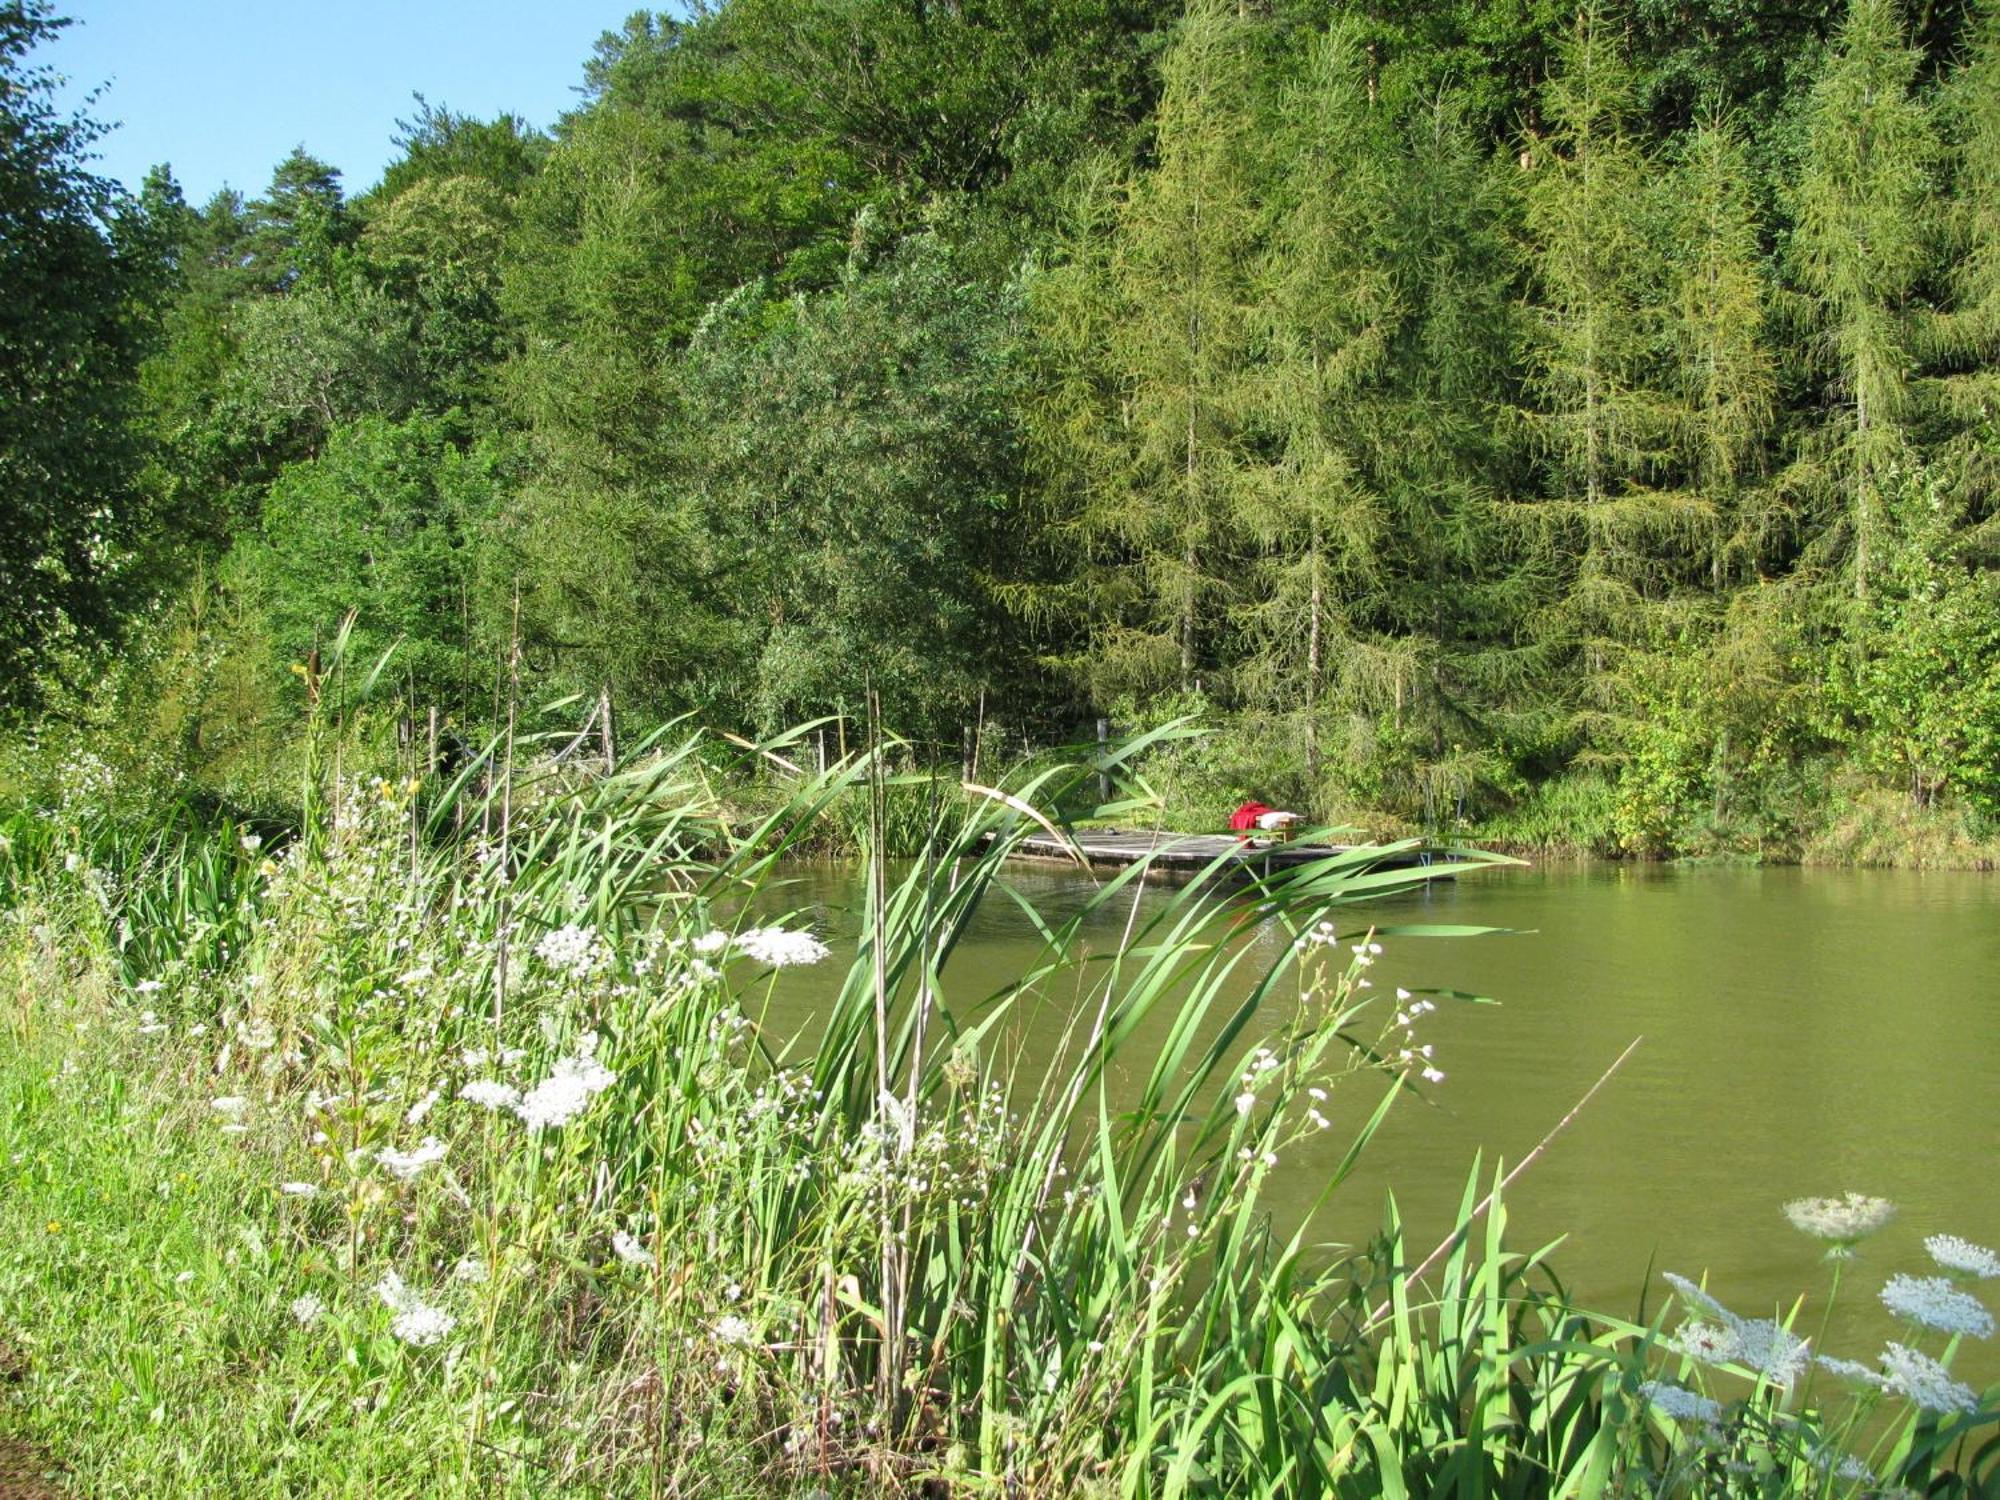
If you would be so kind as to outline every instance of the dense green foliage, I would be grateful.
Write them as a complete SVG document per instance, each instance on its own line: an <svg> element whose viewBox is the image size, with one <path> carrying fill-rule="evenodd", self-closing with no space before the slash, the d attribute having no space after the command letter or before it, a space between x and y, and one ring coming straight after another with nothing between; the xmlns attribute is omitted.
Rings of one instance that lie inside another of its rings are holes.
<svg viewBox="0 0 2000 1500"><path fill-rule="evenodd" d="M740 833L714 789L756 777L759 757L695 732L645 742L608 777L524 762L514 797L424 778L364 784L330 773L324 800L283 848L232 825L119 826L85 807L6 820L0 863L0 1347L22 1377L0 1389L0 1441L29 1438L87 1494L482 1496L1338 1497L1647 1495L1667 1500L1859 1500L1897 1492L1976 1500L2000 1478L2000 1388L1980 1396L1947 1373L1964 1327L1992 1326L1974 1284L1993 1252L1930 1250L1974 1289L1932 1282L1875 1377L1803 1338L1842 1276L1801 1239L1783 1252L1824 1294L1781 1326L1672 1276L1640 1322L1575 1310L1537 1255L1507 1249L1502 1173L1470 1175L1453 1230L1434 1248L1405 1239L1392 1198L1385 1233L1365 1248L1324 1242L1374 1215L1351 1173L1390 1113L1436 1085L1421 1017L1474 997L1369 985L1368 905L1496 862L1478 853L1395 869L1362 848L1255 879L1250 892L1226 864L1149 891L1137 866L1043 906L1010 876L1016 842L1089 801L1099 770L1122 777L1137 746L1006 781L1006 794L954 789L930 822L938 858L867 863L869 898L836 953L779 914L794 889L778 859L832 798L884 799L883 756L780 777L771 815ZM797 1036L763 1024L783 968L829 968L821 1024ZM997 973L964 961L986 899L1037 934L1019 967ZM1292 1228L1269 1209L1308 1160L1312 1202ZM1395 924L1374 930L1387 943L1478 931ZM324 751L333 726L324 698L306 737ZM1850 1242L1869 1224L1808 1230Z"/></svg>
<svg viewBox="0 0 2000 1500"><path fill-rule="evenodd" d="M297 695L284 674L358 610L359 640L403 644L384 681L470 735L497 714L496 679L551 697L608 689L631 724L689 711L744 732L867 706L952 757L978 722L1009 745L1062 743L1102 716L1136 728L1197 708L1226 726L1219 746L1162 755L1177 817L1208 826L1245 793L1378 827L1526 829L1608 850L1791 853L1822 847L1838 809L1886 796L1973 858L1997 813L1994 353L2000 334L2000 7L1975 6L1497 5L1141 0L733 0L682 19L638 13L583 62L582 102L548 132L420 103L380 184L350 196L333 165L294 151L259 197L187 206L164 168L129 202L79 168L92 126L51 117L23 56L52 29L39 5L7 8L10 323L46 355L3 363L36 385L0 406L9 595L0 695L85 723L204 724L249 701L280 764ZM175 764L213 796L268 801L232 756ZM117 613L137 603L141 679L95 665Z"/></svg>

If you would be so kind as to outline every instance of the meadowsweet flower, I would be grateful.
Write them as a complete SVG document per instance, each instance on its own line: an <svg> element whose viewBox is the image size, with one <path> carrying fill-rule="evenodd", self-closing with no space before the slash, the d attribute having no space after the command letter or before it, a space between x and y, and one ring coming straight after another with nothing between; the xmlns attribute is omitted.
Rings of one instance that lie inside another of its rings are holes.
<svg viewBox="0 0 2000 1500"><path fill-rule="evenodd" d="M490 1110L512 1109L520 1102L520 1091L511 1085L491 1080L475 1080L465 1084L459 1092L459 1098Z"/></svg>
<svg viewBox="0 0 2000 1500"><path fill-rule="evenodd" d="M777 968L817 963L829 955L831 949L809 932L770 927L748 930L735 939L737 949L753 961Z"/></svg>
<svg viewBox="0 0 2000 1500"><path fill-rule="evenodd" d="M612 1244L614 1252L621 1261L629 1265L648 1267L653 1264L653 1256L637 1238L625 1231L619 1230L612 1235Z"/></svg>
<svg viewBox="0 0 2000 1500"><path fill-rule="evenodd" d="M1924 1242L1925 1248L1936 1263L1950 1272L1978 1279L2000 1278L2000 1256L1992 1250L1952 1235L1939 1234L1927 1237Z"/></svg>
<svg viewBox="0 0 2000 1500"><path fill-rule="evenodd" d="M456 1326L456 1318L442 1309L414 1300L411 1305L396 1315L391 1324L391 1332L399 1340L414 1347L427 1347L441 1342Z"/></svg>
<svg viewBox="0 0 2000 1500"><path fill-rule="evenodd" d="M411 1181L430 1165L443 1160L447 1149L434 1137L427 1136L415 1150L406 1153L386 1146L375 1153L377 1160L400 1181Z"/></svg>
<svg viewBox="0 0 2000 1500"><path fill-rule="evenodd" d="M1952 1379L1945 1366L1925 1355L1890 1341L1879 1358L1887 1370L1885 1388L1925 1409L1945 1413L1971 1413L1978 1408L1978 1398L1970 1387Z"/></svg>
<svg viewBox="0 0 2000 1500"><path fill-rule="evenodd" d="M750 1343L752 1335L751 1325L740 1316L730 1314L716 1320L712 1327L713 1336L722 1344L745 1345Z"/></svg>
<svg viewBox="0 0 2000 1500"><path fill-rule="evenodd" d="M1673 1420L1711 1422L1719 1419L1723 1409L1720 1403L1679 1386L1650 1379L1639 1386L1639 1394L1656 1410Z"/></svg>
<svg viewBox="0 0 2000 1500"><path fill-rule="evenodd" d="M595 929L588 926L572 923L550 932L541 939L534 950L537 957L550 968L573 977L585 977L608 963L609 954Z"/></svg>
<svg viewBox="0 0 2000 1500"><path fill-rule="evenodd" d="M1991 1336L1995 1326L1993 1316L1975 1297L1959 1289L1944 1277L1920 1278L1899 1274L1891 1277L1879 1293L1884 1305L1898 1316L1942 1332L1984 1339Z"/></svg>
<svg viewBox="0 0 2000 1500"><path fill-rule="evenodd" d="M289 1310L295 1322L301 1326L310 1326L324 1313L324 1304L320 1298L311 1294L305 1294L292 1301Z"/></svg>
<svg viewBox="0 0 2000 1500"><path fill-rule="evenodd" d="M286 1196L308 1198L316 1196L320 1190L316 1184L304 1181L288 1181L280 1184L279 1191Z"/></svg>
<svg viewBox="0 0 2000 1500"><path fill-rule="evenodd" d="M581 1054L556 1063L550 1077L526 1093L512 1108L531 1129L562 1127L587 1108L592 1098L615 1082L615 1075L592 1057Z"/></svg>
<svg viewBox="0 0 2000 1500"><path fill-rule="evenodd" d="M1782 1211L1795 1228L1808 1235L1830 1243L1829 1255L1839 1259L1851 1255L1855 1244L1887 1223L1895 1214L1894 1205L1887 1200L1849 1191L1841 1198L1804 1198L1785 1203Z"/></svg>

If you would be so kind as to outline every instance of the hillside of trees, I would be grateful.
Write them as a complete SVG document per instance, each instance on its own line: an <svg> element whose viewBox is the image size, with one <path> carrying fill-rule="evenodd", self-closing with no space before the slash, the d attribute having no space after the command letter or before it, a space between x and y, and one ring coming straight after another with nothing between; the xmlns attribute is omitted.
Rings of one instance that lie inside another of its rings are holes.
<svg viewBox="0 0 2000 1500"><path fill-rule="evenodd" d="M573 108L549 132L417 101L382 181L359 191L301 146L258 193L189 204L163 165L134 197L91 173L92 125L52 106L61 22L40 0L0 6L0 672L14 787L57 798L92 779L262 809L284 798L313 657L354 613L352 660L388 659L385 696L479 739L511 672L536 702L609 689L628 725L686 713L746 735L865 708L954 761L970 724L1012 750L1200 711L1219 731L1154 766L1182 816L1213 819L1244 793L1330 818L1625 852L1899 857L1978 849L2000 825L2000 382L2000 5L1526 0L726 0L683 21L640 12L597 44Z"/></svg>

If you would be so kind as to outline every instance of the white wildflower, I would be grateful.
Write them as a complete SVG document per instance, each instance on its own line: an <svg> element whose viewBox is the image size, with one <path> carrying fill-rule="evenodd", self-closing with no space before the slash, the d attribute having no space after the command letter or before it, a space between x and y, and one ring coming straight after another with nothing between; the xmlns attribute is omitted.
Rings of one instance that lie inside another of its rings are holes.
<svg viewBox="0 0 2000 1500"><path fill-rule="evenodd" d="M453 1279L463 1283L475 1285L483 1284L489 1280L488 1266L475 1254L467 1253L460 1258L454 1266L452 1274Z"/></svg>
<svg viewBox="0 0 2000 1500"><path fill-rule="evenodd" d="M538 958L549 967L559 972L583 978L608 963L609 954L595 929L588 926L572 923L550 932L543 937L534 950Z"/></svg>
<svg viewBox="0 0 2000 1500"><path fill-rule="evenodd" d="M1809 1236L1830 1242L1836 1255L1847 1254L1858 1241L1884 1226L1895 1214L1894 1205L1887 1200L1849 1191L1841 1198L1804 1198L1786 1203L1782 1210L1793 1226Z"/></svg>
<svg viewBox="0 0 2000 1500"><path fill-rule="evenodd" d="M289 1310L295 1322L301 1326L310 1326L324 1313L324 1304L320 1298L311 1294L305 1294L292 1301Z"/></svg>
<svg viewBox="0 0 2000 1500"><path fill-rule="evenodd" d="M142 1011L139 1019L138 1034L145 1036L159 1035L169 1029L167 1025L159 1021L155 1013L151 1011Z"/></svg>
<svg viewBox="0 0 2000 1500"><path fill-rule="evenodd" d="M254 832L246 832L241 835L239 842L245 853L254 855L262 848L263 842L262 837Z"/></svg>
<svg viewBox="0 0 2000 1500"><path fill-rule="evenodd" d="M280 1184L279 1191L286 1196L308 1198L316 1196L320 1190L316 1184L304 1181L287 1181Z"/></svg>
<svg viewBox="0 0 2000 1500"><path fill-rule="evenodd" d="M392 1311L401 1311L416 1302L415 1296L397 1272L390 1270L378 1281L375 1289L378 1296Z"/></svg>
<svg viewBox="0 0 2000 1500"><path fill-rule="evenodd" d="M1831 1356L1821 1355L1816 1357L1816 1362L1835 1376L1856 1384L1879 1387L1885 1383L1882 1376L1870 1367L1861 1363Z"/></svg>
<svg viewBox="0 0 2000 1500"><path fill-rule="evenodd" d="M1727 1329L1697 1320L1692 1320L1683 1324L1668 1342L1677 1351L1698 1362L1712 1364L1725 1362L1731 1355L1732 1341Z"/></svg>
<svg viewBox="0 0 2000 1500"><path fill-rule="evenodd" d="M1760 1373L1774 1385L1785 1388L1793 1383L1810 1358L1809 1342L1770 1320L1740 1320L1731 1326L1732 1345L1730 1360Z"/></svg>
<svg viewBox="0 0 2000 1500"><path fill-rule="evenodd" d="M1887 1369L1886 1385L1889 1390L1905 1397L1924 1409L1946 1413L1971 1413L1978 1408L1978 1398L1969 1386L1953 1380L1945 1367L1934 1359L1892 1341L1886 1346L1879 1359Z"/></svg>
<svg viewBox="0 0 2000 1500"><path fill-rule="evenodd" d="M1247 1116L1254 1107L1257 1101L1254 1093L1246 1091L1235 1097L1234 1103L1237 1113L1241 1116Z"/></svg>
<svg viewBox="0 0 2000 1500"><path fill-rule="evenodd" d="M459 1091L459 1098L490 1110L511 1109L518 1105L521 1096L518 1089L505 1083L491 1080L475 1080L465 1084Z"/></svg>
<svg viewBox="0 0 2000 1500"><path fill-rule="evenodd" d="M690 945L693 952L703 956L712 956L727 947L731 939L727 932L718 929L709 931L693 939Z"/></svg>
<svg viewBox="0 0 2000 1500"><path fill-rule="evenodd" d="M439 1308L413 1300L411 1304L395 1316L390 1329L397 1339L414 1347L427 1347L441 1342L456 1326L456 1318Z"/></svg>
<svg viewBox="0 0 2000 1500"><path fill-rule="evenodd" d="M1444 1072L1432 1066L1427 1066L1422 1071L1421 1076L1428 1082L1435 1084L1443 1082L1446 1076Z"/></svg>
<svg viewBox="0 0 2000 1500"><path fill-rule="evenodd" d="M414 1104L405 1115L405 1123L411 1125L419 1124L440 1099L440 1090L433 1088Z"/></svg>
<svg viewBox="0 0 2000 1500"><path fill-rule="evenodd" d="M215 1112L232 1116L239 1114L247 1108L248 1100L241 1096L219 1096L211 1100L211 1107Z"/></svg>
<svg viewBox="0 0 2000 1500"><path fill-rule="evenodd" d="M420 1174L425 1168L444 1159L447 1149L434 1137L427 1136L415 1150L406 1153L386 1146L375 1153L377 1160L399 1181L410 1181Z"/></svg>
<svg viewBox="0 0 2000 1500"><path fill-rule="evenodd" d="M1991 1336L1995 1327L1993 1315L1975 1297L1959 1289L1944 1277L1920 1278L1899 1274L1890 1278L1880 1292L1881 1300L1890 1311L1898 1316L1945 1333L1984 1339Z"/></svg>
<svg viewBox="0 0 2000 1500"><path fill-rule="evenodd" d="M746 1345L751 1341L752 1331L750 1324L742 1317L732 1314L718 1319L712 1326L713 1335L721 1344Z"/></svg>
<svg viewBox="0 0 2000 1500"><path fill-rule="evenodd" d="M592 1057L580 1054L556 1063L550 1077L532 1089L511 1107L531 1129L562 1127L586 1109L592 1098L615 1082L615 1075Z"/></svg>
<svg viewBox="0 0 2000 1500"><path fill-rule="evenodd" d="M1714 1298L1692 1280L1672 1272L1665 1272L1663 1277L1685 1301L1700 1308L1711 1316L1718 1317L1726 1321L1734 1317Z"/></svg>
<svg viewBox="0 0 2000 1500"><path fill-rule="evenodd" d="M810 932L771 927L748 930L735 939L738 950L754 961L776 968L817 963L829 955L830 949Z"/></svg>
<svg viewBox="0 0 2000 1500"><path fill-rule="evenodd" d="M612 1235L612 1247L619 1260L629 1265L646 1267L653 1265L653 1256L637 1238L625 1231L619 1230Z"/></svg>
<svg viewBox="0 0 2000 1500"><path fill-rule="evenodd" d="M136 983L133 987L135 993L141 995L148 995L160 992L164 987L163 982L157 979L150 978Z"/></svg>
<svg viewBox="0 0 2000 1500"><path fill-rule="evenodd" d="M190 1283L196 1278L196 1273L192 1270L184 1270L175 1276L175 1285L182 1286Z"/></svg>
<svg viewBox="0 0 2000 1500"><path fill-rule="evenodd" d="M1680 1421L1714 1422L1721 1416L1723 1408L1720 1403L1679 1386L1650 1379L1639 1386L1639 1393L1653 1408L1669 1418Z"/></svg>
<svg viewBox="0 0 2000 1500"><path fill-rule="evenodd" d="M1937 1264L1949 1271L1978 1279L2000 1278L2000 1256L1990 1249L1951 1235L1940 1234L1927 1237L1924 1242L1925 1248Z"/></svg>

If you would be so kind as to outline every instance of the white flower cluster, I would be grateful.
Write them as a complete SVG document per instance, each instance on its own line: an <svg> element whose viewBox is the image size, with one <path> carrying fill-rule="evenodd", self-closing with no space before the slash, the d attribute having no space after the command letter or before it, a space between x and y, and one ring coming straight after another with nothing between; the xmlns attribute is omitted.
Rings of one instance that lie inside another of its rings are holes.
<svg viewBox="0 0 2000 1500"><path fill-rule="evenodd" d="M1665 1278L1684 1299L1719 1320L1714 1324L1691 1320L1678 1330L1672 1343L1680 1352L1702 1363L1737 1363L1761 1374L1777 1387L1789 1387L1810 1359L1809 1342L1768 1319L1749 1320L1736 1316L1687 1278L1666 1272Z"/></svg>
<svg viewBox="0 0 2000 1500"><path fill-rule="evenodd" d="M1977 1279L2000 1278L2000 1257L1992 1249L1969 1242L1957 1236L1941 1234L1927 1237L1924 1242L1926 1249L1936 1263L1948 1271Z"/></svg>
<svg viewBox="0 0 2000 1500"><path fill-rule="evenodd" d="M1303 953L1314 948L1332 946L1338 942L1338 934L1334 924L1330 921L1322 921L1306 931L1296 942L1295 947Z"/></svg>
<svg viewBox="0 0 2000 1500"><path fill-rule="evenodd" d="M376 1287L378 1296L396 1314L390 1329L397 1339L414 1347L426 1347L441 1342L456 1326L456 1318L439 1307L428 1304L405 1284L395 1271L387 1272Z"/></svg>
<svg viewBox="0 0 2000 1500"><path fill-rule="evenodd" d="M753 928L736 936L734 943L738 951L753 961L777 968L814 964L826 958L831 950L810 932L802 930L792 931L777 927Z"/></svg>
<svg viewBox="0 0 2000 1500"><path fill-rule="evenodd" d="M1887 1371L1886 1388L1925 1409L1942 1413L1972 1413L1978 1408L1978 1397L1969 1386L1953 1380L1944 1366L1934 1359L1890 1341L1879 1358Z"/></svg>
<svg viewBox="0 0 2000 1500"><path fill-rule="evenodd" d="M299 1326L310 1326L324 1313L324 1304L320 1298L311 1294L305 1294L292 1301L290 1305L290 1314Z"/></svg>
<svg viewBox="0 0 2000 1500"><path fill-rule="evenodd" d="M1650 1379L1639 1386L1639 1393L1653 1408L1669 1418L1679 1421L1715 1422L1721 1416L1723 1409L1720 1403L1679 1386Z"/></svg>
<svg viewBox="0 0 2000 1500"><path fill-rule="evenodd" d="M447 1149L434 1137L427 1136L415 1150L405 1152L389 1147L380 1148L375 1154L378 1161L399 1181L411 1181L429 1166L443 1160Z"/></svg>
<svg viewBox="0 0 2000 1500"><path fill-rule="evenodd" d="M615 1074L598 1062L594 1056L596 1041L594 1034L588 1034L581 1040L577 1054L556 1063L549 1078L532 1088L511 1108L532 1129L561 1127L583 1112L595 1096L616 1082Z"/></svg>
<svg viewBox="0 0 2000 1500"><path fill-rule="evenodd" d="M588 926L571 923L547 933L535 947L535 955L546 965L557 972L579 978L586 977L606 965L609 960L609 952L596 930Z"/></svg>
<svg viewBox="0 0 2000 1500"><path fill-rule="evenodd" d="M1993 1316L1981 1302L1943 1277L1915 1277L1899 1274L1890 1278L1880 1292L1881 1301L1895 1315L1934 1330L1983 1339L1993 1335L1995 1324Z"/></svg>
<svg viewBox="0 0 2000 1500"><path fill-rule="evenodd" d="M467 1082L459 1091L458 1098L475 1104L492 1111L515 1108L520 1100L520 1091L513 1086L499 1081L482 1079Z"/></svg>
<svg viewBox="0 0 2000 1500"><path fill-rule="evenodd" d="M641 1241L627 1231L619 1230L612 1235L612 1247L618 1259L626 1264L641 1267L650 1267L654 1262L654 1258Z"/></svg>
<svg viewBox="0 0 2000 1500"><path fill-rule="evenodd" d="M1444 1081L1446 1074L1435 1065L1433 1044L1416 1042L1414 1031L1416 1021L1436 1009L1435 1003L1427 999L1415 998L1409 990L1398 988L1395 994L1400 1007L1393 1017L1393 1025L1401 1028L1403 1045L1398 1049L1398 1060L1405 1068L1418 1067L1424 1080L1434 1084ZM1379 954L1380 945L1369 945Z"/></svg>
<svg viewBox="0 0 2000 1500"><path fill-rule="evenodd" d="M1804 1198L1785 1203L1783 1212L1792 1225L1807 1235L1830 1242L1837 1251L1848 1250L1861 1239L1881 1228L1895 1216L1895 1206L1887 1200L1849 1191L1841 1198Z"/></svg>

